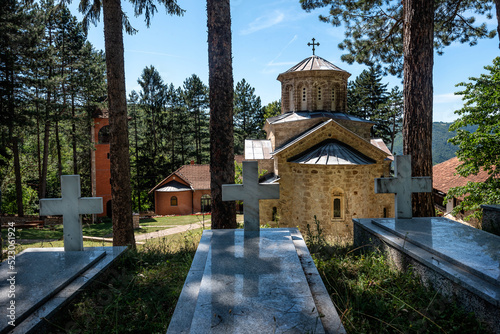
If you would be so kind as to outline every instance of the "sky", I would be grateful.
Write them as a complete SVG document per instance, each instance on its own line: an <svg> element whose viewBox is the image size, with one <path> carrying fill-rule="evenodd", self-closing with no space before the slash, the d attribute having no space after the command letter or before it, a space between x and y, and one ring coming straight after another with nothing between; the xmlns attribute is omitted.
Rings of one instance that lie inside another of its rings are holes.
<svg viewBox="0 0 500 334"><path fill-rule="evenodd" d="M244 78L255 90L255 94L261 98L263 106L281 98L281 84L276 79L279 74L287 70L304 59L312 55L312 48L306 45L314 38L321 44L316 47L316 54L351 74L349 80L353 80L367 67L357 63L350 65L340 60L343 51L338 48L338 44L344 39L344 28L321 22L318 18L319 14L327 14L328 9L324 8L308 13L301 9L299 0L231 0L233 73L235 84ZM193 74L199 76L204 83L208 85L208 60L206 4L205 0L178 0L178 4L186 11L183 17L167 16L164 9L158 6L158 11L152 19L151 25L148 29L144 22L144 17L134 17L133 8L129 2L122 0L123 9L129 18L133 27L139 30L135 35L124 35L125 63L125 71L127 95L133 90L140 91L140 87L137 81L146 66L155 66L165 83L172 84L176 87L182 86L184 81ZM434 121L451 122L458 117L454 112L462 107L463 103L460 96L453 94L462 88L454 86L461 82L468 82L470 77L476 77L485 72L484 66L490 65L495 57L499 55L498 38L480 40L476 46L471 47L467 44L455 43L445 48L442 56L435 54L433 78L434 94ZM102 22L95 26L90 26L88 38L95 48L104 50L104 37ZM402 87L402 79L386 75L382 80L390 88L396 86ZM478 21L487 23L489 30L496 29L496 21L479 17ZM75 0L70 9L75 16L82 18L75 7L79 0Z"/></svg>

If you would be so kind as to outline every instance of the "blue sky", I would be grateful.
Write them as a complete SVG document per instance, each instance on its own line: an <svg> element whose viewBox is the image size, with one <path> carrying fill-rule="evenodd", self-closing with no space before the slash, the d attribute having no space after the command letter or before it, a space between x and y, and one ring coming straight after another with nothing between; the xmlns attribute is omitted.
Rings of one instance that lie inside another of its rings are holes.
<svg viewBox="0 0 500 334"><path fill-rule="evenodd" d="M344 37L344 29L319 21L318 14L327 14L327 9L318 10L308 13L301 9L299 0L231 0L233 59L233 71L235 84L243 78L256 89L256 95L260 96L264 105L280 98L280 84L276 79L278 75L312 54L312 49L306 45L313 37L321 44L316 49L316 55L324 58L350 73L353 80L367 66L356 64L350 65L339 60L342 53L337 47ZM208 68L206 14L206 2L202 0L178 0L179 5L187 11L183 17L167 16L162 8L154 15L150 29L146 28L143 17L134 18L132 6L126 0L122 0L122 5L133 26L140 31L135 35L124 37L127 94L134 90L140 90L137 81L145 66L153 65L159 72L166 83L172 83L177 87L182 85L185 79L194 74L198 75L204 83L208 85ZM485 72L484 66L491 64L494 57L499 55L498 38L480 40L476 46L456 43L446 48L443 56L434 55L434 121L450 122L457 118L453 111L462 107L461 98L453 94L460 89L454 85ZM104 49L103 27L101 22L97 27L91 26L89 30L89 39L96 49ZM389 83L389 88L397 85L402 86L401 79L394 77L384 77L382 82ZM487 22L490 30L496 28L496 21L480 18ZM73 14L79 16L75 8L78 0L71 7Z"/></svg>

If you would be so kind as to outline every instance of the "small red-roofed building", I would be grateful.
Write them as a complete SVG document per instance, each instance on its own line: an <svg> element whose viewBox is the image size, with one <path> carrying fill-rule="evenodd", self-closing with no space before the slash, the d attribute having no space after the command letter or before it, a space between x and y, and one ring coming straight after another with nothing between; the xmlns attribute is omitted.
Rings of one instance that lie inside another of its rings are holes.
<svg viewBox="0 0 500 334"><path fill-rule="evenodd" d="M182 166L167 177L152 189L149 193L154 193L155 207L155 214L160 215L185 215L203 212L211 212L210 170L209 165L198 165L191 161L191 164Z"/></svg>
<svg viewBox="0 0 500 334"><path fill-rule="evenodd" d="M436 207L440 210L444 212L445 215L450 213L460 202L462 198L454 198L446 202L443 200L451 188L464 186L469 182L485 182L488 177L488 172L482 170L476 175L470 175L467 177L460 176L455 169L463 163L456 157L455 157L434 166L433 167L433 193Z"/></svg>

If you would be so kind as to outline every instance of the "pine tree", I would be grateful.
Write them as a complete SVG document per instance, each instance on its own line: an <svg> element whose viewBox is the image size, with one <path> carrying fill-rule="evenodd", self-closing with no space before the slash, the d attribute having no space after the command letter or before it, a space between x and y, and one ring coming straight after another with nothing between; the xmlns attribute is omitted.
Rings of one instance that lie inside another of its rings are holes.
<svg viewBox="0 0 500 334"><path fill-rule="evenodd" d="M348 54L343 55L341 59L351 63L355 61L369 65L378 64L385 64L385 71L400 75L404 72L404 101L405 108L403 134L404 141L403 153L412 156L412 176L432 176L432 82L433 48L442 53L443 48L455 41L466 42L474 45L479 38L494 37L496 31L488 31L485 23L479 26L473 26L474 18L465 18L466 13L487 14L493 6L487 1L457 1L453 0L433 2L433 7L425 0L388 1L382 6L380 1L370 0L342 0L338 1L328 0L300 0L303 8L308 11L317 8L331 6L329 16L320 16L321 20L338 26L343 22L346 27L346 38L338 47L348 50ZM434 216L433 198L430 193L413 194L413 209L416 216Z"/></svg>
<svg viewBox="0 0 500 334"><path fill-rule="evenodd" d="M212 206L212 228L236 228L236 211L234 202L222 202L222 184L229 184L234 183L234 148L233 125L233 84L232 61L230 0L219 1L215 0L207 0L208 53L209 73L210 119L210 146L211 158L210 162Z"/></svg>
<svg viewBox="0 0 500 334"><path fill-rule="evenodd" d="M241 81L237 83L234 96L234 121L235 150L235 154L242 154L244 150L244 143L245 139L256 139L261 138L261 128L264 120L264 116L260 98L255 95L255 89L249 85L244 78Z"/></svg>
<svg viewBox="0 0 500 334"><path fill-rule="evenodd" d="M365 70L353 81L348 86L348 109L349 113L354 115L376 123L372 129L372 137L377 137L382 138L385 142L389 142L391 133L388 120L385 114L386 110L385 106L388 99L387 84L382 84L382 75L380 70L372 66L369 70Z"/></svg>
<svg viewBox="0 0 500 334"><path fill-rule="evenodd" d="M207 113L208 111L208 88L197 75L193 74L192 76L184 81L184 99L190 120L190 133L192 134L194 143L194 155L196 163L201 164L207 161L208 157L204 154L209 148L209 135L208 126L209 118Z"/></svg>

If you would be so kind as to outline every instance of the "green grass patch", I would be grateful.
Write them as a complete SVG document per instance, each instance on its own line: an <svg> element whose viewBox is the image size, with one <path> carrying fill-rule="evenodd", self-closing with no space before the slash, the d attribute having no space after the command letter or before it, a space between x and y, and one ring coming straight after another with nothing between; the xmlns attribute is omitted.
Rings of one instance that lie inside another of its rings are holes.
<svg viewBox="0 0 500 334"><path fill-rule="evenodd" d="M188 215L184 216L167 216L150 218L140 219L140 226L160 226L164 225L168 226L177 225L186 225L196 223L200 223L204 222L209 224L211 220L211 215Z"/></svg>
<svg viewBox="0 0 500 334"><path fill-rule="evenodd" d="M412 270L401 272L394 269L389 263L387 256L383 253L378 251L361 253L353 247L352 238L326 240L320 233L313 233L309 231L306 238L309 249L319 272L346 329L348 333L488 333L484 326L475 318L474 314L466 312L453 301L449 301L434 290L421 284L420 280Z"/></svg>
<svg viewBox="0 0 500 334"><path fill-rule="evenodd" d="M201 235L201 230L176 235L175 238L163 238L138 246L136 250L130 250L109 270L95 282L67 308L62 311L54 318L50 320L49 333L165 333L174 310L192 261L198 243Z"/></svg>

